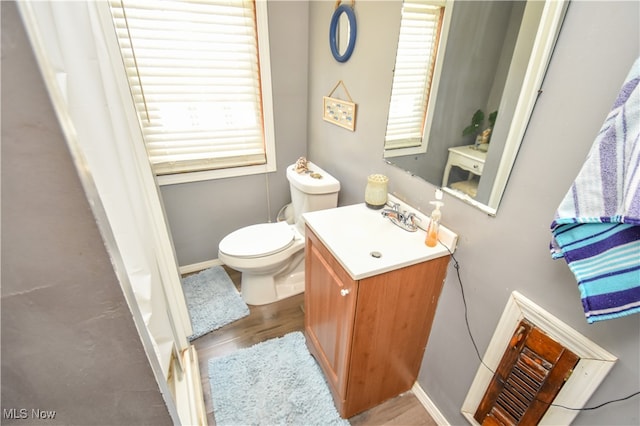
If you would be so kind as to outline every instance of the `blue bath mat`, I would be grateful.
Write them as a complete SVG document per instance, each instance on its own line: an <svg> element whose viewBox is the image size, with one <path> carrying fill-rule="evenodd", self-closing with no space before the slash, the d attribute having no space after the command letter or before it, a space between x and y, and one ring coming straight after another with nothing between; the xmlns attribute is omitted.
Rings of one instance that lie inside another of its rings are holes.
<svg viewBox="0 0 640 426"><path fill-rule="evenodd" d="M181 281L194 333L188 339L192 341L205 334L239 319L249 315L249 309L241 297L235 286L222 266L215 266L195 274L186 277Z"/></svg>
<svg viewBox="0 0 640 426"><path fill-rule="evenodd" d="M307 349L304 336L301 332L292 332L280 338L271 339L248 348L240 349L228 355L209 360L208 367L215 421L218 426L243 425L349 425L348 421L341 418L336 409L328 387L320 368Z"/></svg>

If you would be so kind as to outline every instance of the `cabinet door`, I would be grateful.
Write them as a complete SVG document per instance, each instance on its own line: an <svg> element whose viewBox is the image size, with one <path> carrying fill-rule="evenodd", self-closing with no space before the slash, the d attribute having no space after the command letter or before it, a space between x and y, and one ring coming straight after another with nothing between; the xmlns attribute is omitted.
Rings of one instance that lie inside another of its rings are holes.
<svg viewBox="0 0 640 426"><path fill-rule="evenodd" d="M307 238L305 265L305 329L307 336L311 343L311 350L322 367L333 392L334 397L340 411L346 394L347 374L349 367L350 346L353 330L353 322L357 289L357 282L353 280L317 238L309 228L306 232Z"/></svg>

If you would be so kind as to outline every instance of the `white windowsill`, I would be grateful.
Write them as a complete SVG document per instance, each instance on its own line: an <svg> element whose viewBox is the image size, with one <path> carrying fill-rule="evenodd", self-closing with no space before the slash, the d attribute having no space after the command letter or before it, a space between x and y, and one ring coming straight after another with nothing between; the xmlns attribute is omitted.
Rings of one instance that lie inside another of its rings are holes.
<svg viewBox="0 0 640 426"><path fill-rule="evenodd" d="M226 178L268 173L277 171L275 164L268 163L260 165L241 167L236 167L223 169L204 171L174 174L157 176L157 181L160 186L165 186L169 185L187 183Z"/></svg>

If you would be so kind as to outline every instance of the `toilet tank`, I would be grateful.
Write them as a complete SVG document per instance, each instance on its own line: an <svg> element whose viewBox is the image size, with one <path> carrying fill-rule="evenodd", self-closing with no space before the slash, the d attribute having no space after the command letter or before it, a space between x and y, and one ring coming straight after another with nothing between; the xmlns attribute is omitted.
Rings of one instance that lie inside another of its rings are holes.
<svg viewBox="0 0 640 426"><path fill-rule="evenodd" d="M297 173L295 170L295 164L287 167L287 178L290 183L290 187L294 219L298 229L303 233L304 227L304 223L302 219L303 213L337 207L337 201L340 184L338 180L322 169L310 161L307 164L308 168L308 172L304 173Z"/></svg>

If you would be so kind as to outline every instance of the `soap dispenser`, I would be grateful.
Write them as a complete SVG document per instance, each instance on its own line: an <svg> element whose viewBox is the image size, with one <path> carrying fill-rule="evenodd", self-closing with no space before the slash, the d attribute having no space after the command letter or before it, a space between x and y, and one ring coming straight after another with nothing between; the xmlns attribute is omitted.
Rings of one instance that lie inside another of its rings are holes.
<svg viewBox="0 0 640 426"><path fill-rule="evenodd" d="M441 190L437 189L436 192L436 201L432 201L429 203L435 205L435 207L431 214L430 221L427 229L425 243L429 247L435 247L438 242L438 238L440 222L442 215L440 208L445 204L441 200L443 195Z"/></svg>

